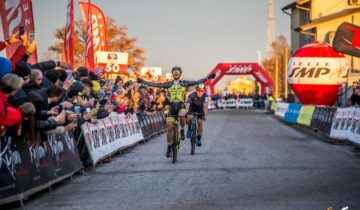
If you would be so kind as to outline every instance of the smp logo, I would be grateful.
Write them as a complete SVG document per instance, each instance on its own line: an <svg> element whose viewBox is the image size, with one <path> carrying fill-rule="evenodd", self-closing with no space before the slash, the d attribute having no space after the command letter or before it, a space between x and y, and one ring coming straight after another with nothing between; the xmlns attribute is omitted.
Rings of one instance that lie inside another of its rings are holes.
<svg viewBox="0 0 360 210"><path fill-rule="evenodd" d="M331 71L329 68L323 67L305 67L301 68L299 67L295 67L297 68L293 68L290 72L289 77L300 78L319 78L320 76L329 75Z"/></svg>
<svg viewBox="0 0 360 210"><path fill-rule="evenodd" d="M115 53L108 53L107 58L109 61L116 61L118 58L117 54Z"/></svg>
<svg viewBox="0 0 360 210"><path fill-rule="evenodd" d="M243 74L251 72L253 70L251 65L245 66L247 65L241 66L233 65L235 66L230 66L229 70L225 73L230 74Z"/></svg>

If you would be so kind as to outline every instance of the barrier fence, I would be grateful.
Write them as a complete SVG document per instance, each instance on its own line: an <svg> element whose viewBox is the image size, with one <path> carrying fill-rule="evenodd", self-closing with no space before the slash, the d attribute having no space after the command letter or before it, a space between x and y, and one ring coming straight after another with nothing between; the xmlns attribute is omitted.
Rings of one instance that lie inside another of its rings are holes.
<svg viewBox="0 0 360 210"><path fill-rule="evenodd" d="M14 139L10 136L0 136L0 205L22 199L30 195L48 187L72 175L77 171L83 168L78 149L78 142L81 138L75 140L73 132L66 132L62 135L48 134L48 141L44 142L36 146L30 144L23 139ZM127 118L125 115L114 114L106 118L89 123L81 125L82 135L94 166L97 162L114 153L161 132L166 128L164 112L157 112L151 116L139 116L133 115Z"/></svg>
<svg viewBox="0 0 360 210"><path fill-rule="evenodd" d="M333 107L315 106L296 104L292 104L281 102L276 103L272 102L270 110L274 111L274 114L285 121L289 123L296 124L300 124L311 128L317 131L320 131L326 135L331 138L343 140L348 140L355 143L360 144L360 108L358 107L337 108Z"/></svg>

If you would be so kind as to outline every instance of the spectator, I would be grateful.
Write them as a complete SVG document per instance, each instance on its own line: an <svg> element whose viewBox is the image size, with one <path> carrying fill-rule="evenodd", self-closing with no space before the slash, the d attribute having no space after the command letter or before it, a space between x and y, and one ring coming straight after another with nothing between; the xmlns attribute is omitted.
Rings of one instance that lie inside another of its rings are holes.
<svg viewBox="0 0 360 210"><path fill-rule="evenodd" d="M9 97L15 95L22 86L23 80L23 79L14 74L9 73L1 78L0 83L0 134L4 134L5 131L4 120L6 118L7 112L7 107L9 107L8 100Z"/></svg>
<svg viewBox="0 0 360 210"><path fill-rule="evenodd" d="M354 89L354 93L352 94L350 98L351 106L360 106L360 86L356 86Z"/></svg>
<svg viewBox="0 0 360 210"><path fill-rule="evenodd" d="M15 69L13 73L17 75L23 79L22 88L20 88L18 92L13 96L8 98L9 103L14 107L18 107L23 104L27 101L27 96L25 88L27 84L31 81L30 80L31 69L29 65L23 61L19 61L16 65Z"/></svg>

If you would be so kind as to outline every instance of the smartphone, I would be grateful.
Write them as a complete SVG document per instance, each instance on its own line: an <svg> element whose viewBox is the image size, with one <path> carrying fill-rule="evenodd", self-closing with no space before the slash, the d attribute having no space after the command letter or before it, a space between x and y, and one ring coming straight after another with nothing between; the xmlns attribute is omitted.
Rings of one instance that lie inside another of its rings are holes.
<svg viewBox="0 0 360 210"><path fill-rule="evenodd" d="M31 32L30 31L29 36L30 43L32 43L35 38L35 32Z"/></svg>
<svg viewBox="0 0 360 210"><path fill-rule="evenodd" d="M85 108L86 112L89 113L91 112L89 111L91 111L89 107Z"/></svg>
<svg viewBox="0 0 360 210"><path fill-rule="evenodd" d="M19 26L19 36L20 36L24 35L25 31L25 28L21 26L20 28Z"/></svg>
<svg viewBox="0 0 360 210"><path fill-rule="evenodd" d="M66 70L67 76L69 78L71 78L73 75L72 71L70 70Z"/></svg>
<svg viewBox="0 0 360 210"><path fill-rule="evenodd" d="M80 114L81 107L79 106L74 106L74 110L75 114Z"/></svg>

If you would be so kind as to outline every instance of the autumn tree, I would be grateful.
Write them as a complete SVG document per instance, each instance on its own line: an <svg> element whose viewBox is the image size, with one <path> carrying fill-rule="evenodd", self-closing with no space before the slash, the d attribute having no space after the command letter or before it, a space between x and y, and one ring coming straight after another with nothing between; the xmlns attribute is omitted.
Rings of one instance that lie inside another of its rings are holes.
<svg viewBox="0 0 360 210"><path fill-rule="evenodd" d="M275 89L276 79L278 79L279 88L278 93L280 94L276 97L286 98L285 93L285 76L287 76L286 71L287 73L287 65L289 58L290 54L289 53L289 48L290 48L287 40L285 36L281 35L276 38L276 39L274 43L272 43L272 51L268 53L264 60L262 62L264 68L269 74L269 75L273 80ZM278 63L278 78L276 78L276 63Z"/></svg>
<svg viewBox="0 0 360 210"><path fill-rule="evenodd" d="M137 39L128 37L127 32L127 26L117 26L115 20L112 18L108 17L106 18L107 30L107 47L108 51L123 52L128 53L128 68L134 72L138 74L141 68L144 64L145 59L144 54L145 50L136 46ZM86 29L84 24L82 20L76 20L75 23L74 42L75 48L74 52L75 56L75 68L85 65L85 57ZM59 40L59 41L50 46L48 56L61 56L62 50L63 52L65 33L65 26L56 29L54 33L54 37Z"/></svg>

